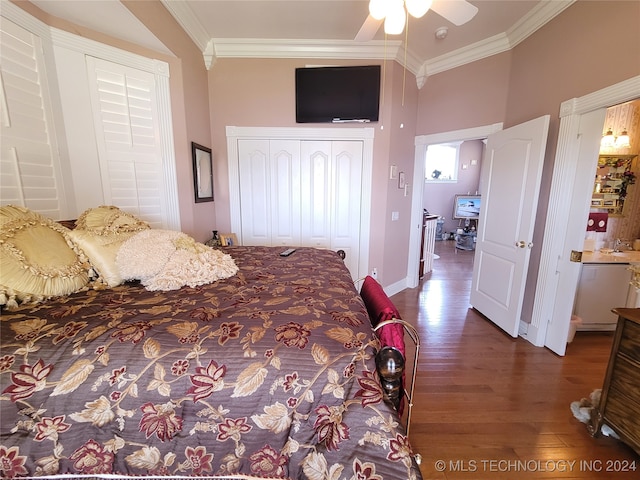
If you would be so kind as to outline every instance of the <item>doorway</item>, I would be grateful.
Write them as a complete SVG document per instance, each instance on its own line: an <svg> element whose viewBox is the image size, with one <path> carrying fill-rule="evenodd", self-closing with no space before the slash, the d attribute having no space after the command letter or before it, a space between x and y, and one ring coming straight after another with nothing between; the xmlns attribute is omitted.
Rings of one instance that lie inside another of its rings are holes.
<svg viewBox="0 0 640 480"><path fill-rule="evenodd" d="M605 119L606 108L635 99L640 92L640 75L588 95L563 102L560 109L561 121L547 216L545 223L536 289L531 321L526 332L522 333L523 338L537 346L545 346L560 355L565 353L573 302L566 301L575 297L579 270L570 262L568 253L572 250L582 250L589 202L588 201L592 186L593 174L589 172L588 179L580 184L576 174L585 170L583 156L591 149L588 166L597 158L599 144ZM424 185L424 154L427 145L471 139L480 139L502 129L502 123L481 127L416 137L413 185ZM407 269L407 288L414 288L419 284L418 271L414 267L420 251L420 230L422 215L422 188L415 188L412 199L412 231L410 235L409 262ZM578 218L583 224L578 228L574 227L571 220ZM578 205L574 200L578 189L582 191ZM567 186L567 178L575 179L576 185Z"/></svg>
<svg viewBox="0 0 640 480"><path fill-rule="evenodd" d="M424 207L425 163L426 150L429 145L487 139L489 134L502 130L503 124L499 123L473 128L415 137L415 151L413 184L420 188L414 188L412 194L411 222L412 228L410 236L407 272L407 288L414 288L418 286L419 280L419 269L415 268L420 258L420 246L423 212ZM446 217L451 217L453 206L453 198L451 204L451 213L446 213ZM441 214L434 211L433 214Z"/></svg>
<svg viewBox="0 0 640 480"><path fill-rule="evenodd" d="M571 250L581 251L583 247L591 193L595 171L595 160L598 154L607 107L637 99L640 93L640 75L582 97L568 100L560 105L560 125L546 218L531 322L527 331L523 336L536 346L545 346L559 355L564 355L580 268L580 264L571 261ZM593 170L589 169L590 164L594 166Z"/></svg>

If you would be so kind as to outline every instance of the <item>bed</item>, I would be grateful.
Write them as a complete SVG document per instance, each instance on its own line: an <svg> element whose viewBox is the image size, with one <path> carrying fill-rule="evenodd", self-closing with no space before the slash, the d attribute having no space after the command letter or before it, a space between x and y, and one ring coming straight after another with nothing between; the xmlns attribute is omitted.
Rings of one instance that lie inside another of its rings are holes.
<svg viewBox="0 0 640 480"><path fill-rule="evenodd" d="M380 347L364 304L341 258L332 251L300 247L290 257L280 257L281 248L232 246L221 249L237 264L237 272L225 279L168 291L151 290L138 279L102 288L88 288L36 302L24 301L3 310L0 319L0 473L5 477L95 478L146 477L161 478L192 477L216 479L355 479L421 479L411 447L395 408L384 401L374 357Z"/></svg>

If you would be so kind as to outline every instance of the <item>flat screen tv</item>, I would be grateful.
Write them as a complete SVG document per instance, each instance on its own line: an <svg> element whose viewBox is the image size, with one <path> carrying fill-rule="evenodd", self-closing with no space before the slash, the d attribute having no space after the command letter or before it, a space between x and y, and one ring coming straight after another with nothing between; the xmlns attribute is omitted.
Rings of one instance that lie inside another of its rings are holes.
<svg viewBox="0 0 640 480"><path fill-rule="evenodd" d="M481 199L480 195L460 195L455 195L454 201L453 216L454 219L463 219L478 220L480 215Z"/></svg>
<svg viewBox="0 0 640 480"><path fill-rule="evenodd" d="M296 123L358 122L371 122L378 121L381 75L381 69L379 65L371 66L355 66L296 68L295 77Z"/></svg>

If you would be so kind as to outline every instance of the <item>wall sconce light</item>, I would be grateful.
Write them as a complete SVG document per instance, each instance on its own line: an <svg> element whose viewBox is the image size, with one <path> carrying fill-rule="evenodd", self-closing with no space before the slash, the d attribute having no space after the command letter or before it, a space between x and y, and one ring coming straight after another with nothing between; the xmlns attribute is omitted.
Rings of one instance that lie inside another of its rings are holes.
<svg viewBox="0 0 640 480"><path fill-rule="evenodd" d="M630 139L628 133L626 129L623 129L621 135L616 138L615 143L615 147L618 148L626 148L630 147Z"/></svg>
<svg viewBox="0 0 640 480"><path fill-rule="evenodd" d="M601 140L601 147L606 148L626 148L630 147L630 138L626 129L623 129L622 133L617 137L615 137L611 128L609 128Z"/></svg>
<svg viewBox="0 0 640 480"><path fill-rule="evenodd" d="M615 138L614 136L611 128L609 128L601 140L601 147L613 147L615 144Z"/></svg>

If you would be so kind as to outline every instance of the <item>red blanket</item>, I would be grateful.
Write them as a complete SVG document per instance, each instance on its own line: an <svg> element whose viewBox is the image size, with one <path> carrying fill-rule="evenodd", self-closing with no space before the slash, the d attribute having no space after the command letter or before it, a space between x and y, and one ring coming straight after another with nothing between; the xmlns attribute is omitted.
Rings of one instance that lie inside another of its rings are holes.
<svg viewBox="0 0 640 480"><path fill-rule="evenodd" d="M380 284L369 275L364 280L360 293L367 308L371 322L374 327L382 321L401 318L397 309L386 294ZM378 330L378 336L383 347L386 346L392 346L398 349L405 357L404 329L401 324L392 324L384 326Z"/></svg>

